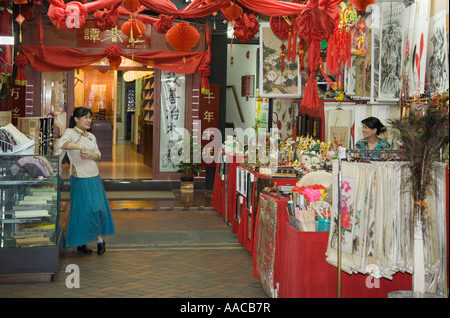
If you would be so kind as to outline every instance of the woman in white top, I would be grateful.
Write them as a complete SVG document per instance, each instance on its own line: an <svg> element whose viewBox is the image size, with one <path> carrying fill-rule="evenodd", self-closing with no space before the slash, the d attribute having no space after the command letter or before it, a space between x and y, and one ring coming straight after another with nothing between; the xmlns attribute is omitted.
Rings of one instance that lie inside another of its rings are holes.
<svg viewBox="0 0 450 318"><path fill-rule="evenodd" d="M96 140L95 136L87 131L91 128L92 118L92 113L91 109L83 107L79 107L74 110L69 122L69 126L61 137L58 142L58 154L62 156L66 151L70 162L70 216L64 246L77 246L77 250L81 253L86 254L91 254L92 250L87 247L87 243L97 239L97 252L99 256L105 252L105 242L101 236L114 234L114 226L109 205L101 178L100 178L98 166L101 156Z"/></svg>

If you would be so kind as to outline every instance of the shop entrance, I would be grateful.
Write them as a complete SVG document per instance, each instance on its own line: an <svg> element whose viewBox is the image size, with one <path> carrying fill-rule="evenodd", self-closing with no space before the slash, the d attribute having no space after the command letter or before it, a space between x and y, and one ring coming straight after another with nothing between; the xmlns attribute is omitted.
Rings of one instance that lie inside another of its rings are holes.
<svg viewBox="0 0 450 318"><path fill-rule="evenodd" d="M153 76L153 71L149 71L146 67L144 72L141 67L126 67L122 70L115 71L98 65L75 71L74 100L74 107L84 106L92 109L94 120L91 131L97 138L102 157L99 167L102 179L123 180L152 180L152 172L151 161L145 161L142 151L153 152L151 145L143 145L148 139L143 141L143 84L146 77Z"/></svg>

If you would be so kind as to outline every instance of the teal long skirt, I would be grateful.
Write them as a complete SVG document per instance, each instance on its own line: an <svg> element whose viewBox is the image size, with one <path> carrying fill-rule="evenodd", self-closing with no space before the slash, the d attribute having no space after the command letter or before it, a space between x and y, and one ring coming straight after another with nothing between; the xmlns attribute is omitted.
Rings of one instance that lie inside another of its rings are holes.
<svg viewBox="0 0 450 318"><path fill-rule="evenodd" d="M89 178L79 178L70 176L70 215L67 230L65 237L65 242L61 242L63 246L79 246L90 243L99 236L113 235L115 231L111 212L104 188L100 176Z"/></svg>

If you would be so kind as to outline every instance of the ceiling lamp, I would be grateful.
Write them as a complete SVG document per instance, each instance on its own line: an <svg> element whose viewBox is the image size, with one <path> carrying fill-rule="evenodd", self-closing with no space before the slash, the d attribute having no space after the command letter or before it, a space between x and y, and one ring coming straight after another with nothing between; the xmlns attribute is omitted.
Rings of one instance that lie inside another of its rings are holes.
<svg viewBox="0 0 450 318"><path fill-rule="evenodd" d="M127 71L123 73L123 78L125 82L131 82L137 79L148 76L153 76L154 72L152 71Z"/></svg>

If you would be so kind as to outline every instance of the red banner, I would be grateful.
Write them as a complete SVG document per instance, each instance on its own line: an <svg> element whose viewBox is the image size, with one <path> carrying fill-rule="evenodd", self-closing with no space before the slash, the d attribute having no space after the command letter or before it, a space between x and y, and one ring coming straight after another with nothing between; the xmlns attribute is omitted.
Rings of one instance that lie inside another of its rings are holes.
<svg viewBox="0 0 450 318"><path fill-rule="evenodd" d="M217 134L217 130L219 127L219 115L220 93L220 85L216 84L210 84L210 92L208 95L200 94L199 113L199 118L201 122L201 133L203 136L201 144L202 152L202 167L216 167L216 162L211 157L216 156L219 154L214 153L213 140L217 141L219 148L221 143L221 138ZM206 157L210 158L206 162L205 161ZM214 139L218 137L218 141ZM209 128L216 128L214 130ZM203 140L204 137L207 140Z"/></svg>

